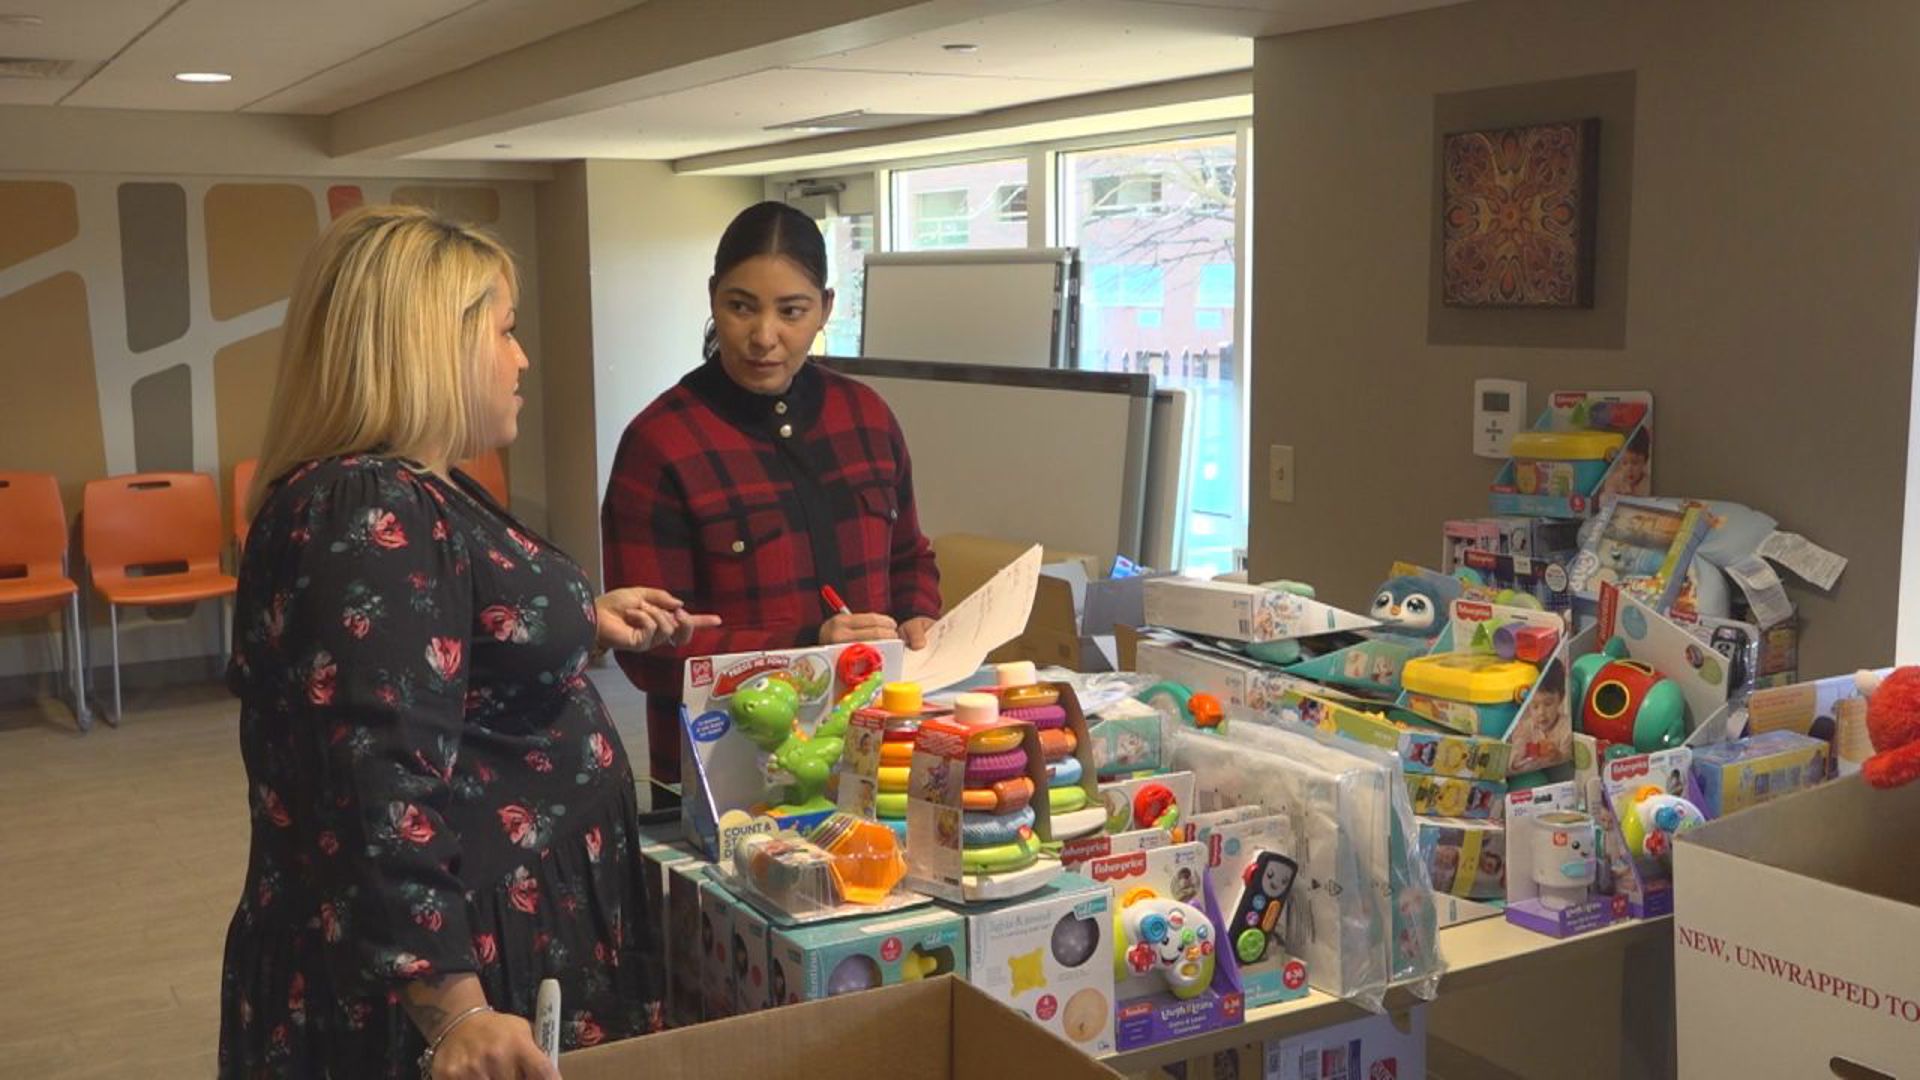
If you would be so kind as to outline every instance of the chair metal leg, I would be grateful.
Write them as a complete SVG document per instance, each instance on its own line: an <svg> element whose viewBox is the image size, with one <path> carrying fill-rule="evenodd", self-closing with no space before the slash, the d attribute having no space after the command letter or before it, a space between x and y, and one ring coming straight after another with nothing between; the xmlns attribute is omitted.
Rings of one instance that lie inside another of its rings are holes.
<svg viewBox="0 0 1920 1080"><path fill-rule="evenodd" d="M77 590L69 599L69 604L65 617L66 652L70 653L68 667L72 704L79 730L84 733L92 728L92 719L87 706L84 683L85 658L84 647L85 625L81 618L80 597Z"/></svg>
<svg viewBox="0 0 1920 1080"><path fill-rule="evenodd" d="M110 726L119 727L122 715L121 677L117 630L117 606L109 601L108 605L110 621L111 658L113 681L113 709L107 718Z"/></svg>

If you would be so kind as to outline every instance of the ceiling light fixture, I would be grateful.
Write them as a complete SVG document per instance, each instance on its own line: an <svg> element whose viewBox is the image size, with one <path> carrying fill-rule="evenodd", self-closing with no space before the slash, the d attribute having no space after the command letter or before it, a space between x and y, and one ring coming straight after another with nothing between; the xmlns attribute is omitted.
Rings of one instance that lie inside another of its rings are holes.
<svg viewBox="0 0 1920 1080"><path fill-rule="evenodd" d="M950 43L942 46L942 49L947 52L957 54L972 54L978 52L978 45L970 43Z"/></svg>
<svg viewBox="0 0 1920 1080"><path fill-rule="evenodd" d="M223 72L179 72L172 77L178 82L193 84L217 84L230 82L232 78L231 74Z"/></svg>
<svg viewBox="0 0 1920 1080"><path fill-rule="evenodd" d="M512 143L495 143L493 145L495 149L508 149L512 148Z"/></svg>
<svg viewBox="0 0 1920 1080"><path fill-rule="evenodd" d="M38 27L44 24L43 17L35 14L13 13L0 13L0 26L13 27Z"/></svg>

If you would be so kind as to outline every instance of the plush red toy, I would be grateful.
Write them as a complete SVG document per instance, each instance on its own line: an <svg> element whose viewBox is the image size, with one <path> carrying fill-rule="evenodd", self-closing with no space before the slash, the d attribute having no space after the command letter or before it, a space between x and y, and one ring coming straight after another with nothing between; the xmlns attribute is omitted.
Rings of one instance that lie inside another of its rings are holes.
<svg viewBox="0 0 1920 1080"><path fill-rule="evenodd" d="M1869 694L1866 721L1869 736L1876 753L1863 764L1862 772L1868 783L1878 788L1894 788L1920 778L1920 667L1899 667L1877 681L1864 671L1855 679L1863 691Z"/></svg>

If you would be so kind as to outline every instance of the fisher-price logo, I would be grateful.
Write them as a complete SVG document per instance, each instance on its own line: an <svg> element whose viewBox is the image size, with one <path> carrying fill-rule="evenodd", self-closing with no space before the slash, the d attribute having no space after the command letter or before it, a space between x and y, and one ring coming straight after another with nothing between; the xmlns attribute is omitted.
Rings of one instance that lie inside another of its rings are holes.
<svg viewBox="0 0 1920 1080"><path fill-rule="evenodd" d="M1109 858L1095 861L1090 868L1091 875L1096 882L1104 883L1110 881L1139 876L1145 873L1147 864L1146 854L1142 852L1120 857Z"/></svg>
<svg viewBox="0 0 1920 1080"><path fill-rule="evenodd" d="M1373 1063L1368 1072L1368 1080L1396 1080L1398 1074L1397 1065L1397 1059L1389 1057Z"/></svg>
<svg viewBox="0 0 1920 1080"><path fill-rule="evenodd" d="M1493 616L1491 606L1484 603L1463 601L1456 604L1456 618L1473 622L1482 622L1490 620Z"/></svg>
<svg viewBox="0 0 1920 1080"><path fill-rule="evenodd" d="M1650 757L1646 755L1635 756L1616 759L1607 764L1607 773L1609 780L1618 783L1646 775L1650 772Z"/></svg>

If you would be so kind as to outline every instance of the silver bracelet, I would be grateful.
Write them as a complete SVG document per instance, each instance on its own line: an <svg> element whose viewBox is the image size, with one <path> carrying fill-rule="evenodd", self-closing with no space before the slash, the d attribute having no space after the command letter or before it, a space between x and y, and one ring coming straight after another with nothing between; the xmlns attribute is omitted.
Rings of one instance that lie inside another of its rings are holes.
<svg viewBox="0 0 1920 1080"><path fill-rule="evenodd" d="M418 1060L421 1080L432 1080L433 1063L435 1056L446 1038L451 1034L453 1030L469 1018L480 1013L496 1011L489 1005L479 1004L468 1008L458 1014L444 1026Z"/></svg>

